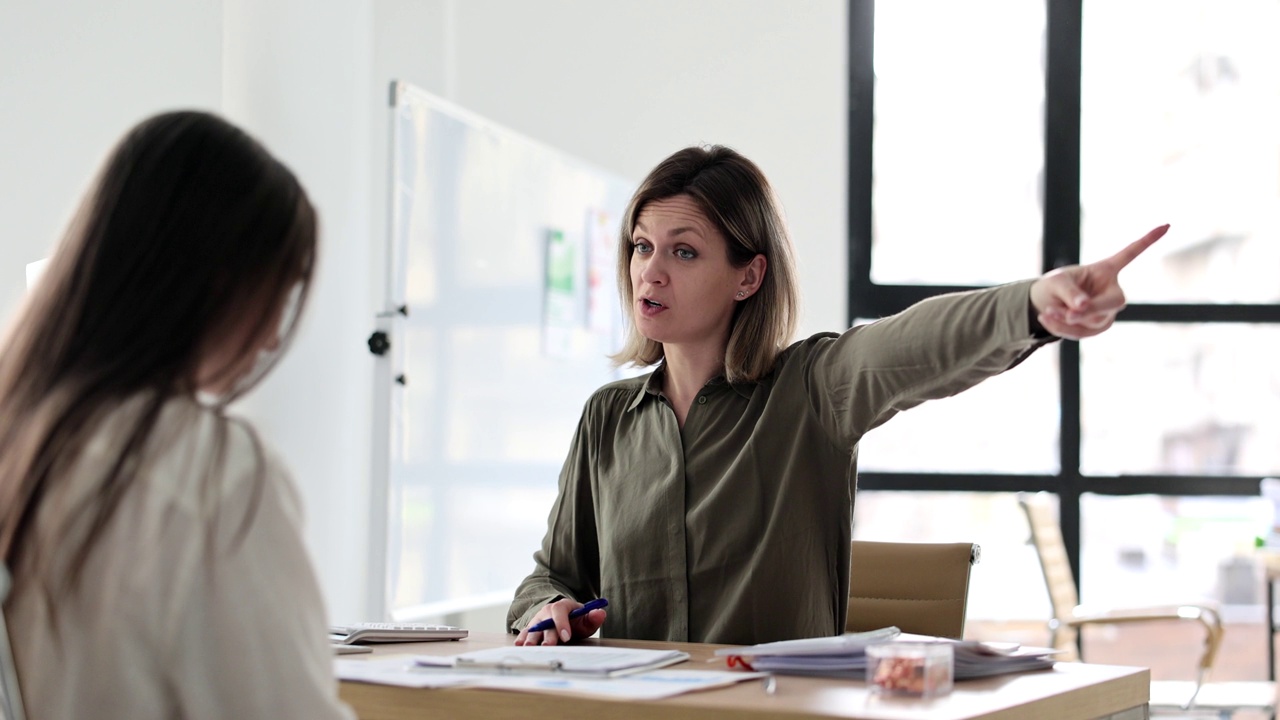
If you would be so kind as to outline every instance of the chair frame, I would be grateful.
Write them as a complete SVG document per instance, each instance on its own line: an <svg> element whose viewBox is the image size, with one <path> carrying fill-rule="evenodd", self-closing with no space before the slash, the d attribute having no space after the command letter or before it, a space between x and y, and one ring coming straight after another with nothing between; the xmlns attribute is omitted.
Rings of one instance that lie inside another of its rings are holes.
<svg viewBox="0 0 1280 720"><path fill-rule="evenodd" d="M1153 681L1151 708L1188 713L1214 712L1226 720L1238 709L1263 710L1275 718L1275 683L1208 683L1209 676L1223 640L1224 629L1219 610L1207 604L1190 604L1098 610L1079 605L1078 587L1068 561L1058 518L1051 507L1042 500L1043 493L1018 493L1018 501L1026 516L1031 536L1041 567L1053 614L1048 626L1051 632L1051 645L1062 653L1065 661L1080 661L1079 640L1081 628L1091 625L1113 625L1165 621L1187 621L1199 623L1204 631L1204 645L1198 658L1195 681ZM1252 696L1247 700L1225 702L1214 699L1202 701L1202 693L1208 687L1211 695ZM1222 693L1229 685L1234 692Z"/></svg>

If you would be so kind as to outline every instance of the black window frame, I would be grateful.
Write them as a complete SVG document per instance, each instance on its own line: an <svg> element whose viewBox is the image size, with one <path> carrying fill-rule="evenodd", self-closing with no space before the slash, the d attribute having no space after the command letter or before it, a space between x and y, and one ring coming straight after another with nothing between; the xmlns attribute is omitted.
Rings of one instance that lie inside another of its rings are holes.
<svg viewBox="0 0 1280 720"><path fill-rule="evenodd" d="M1078 342L1061 341L1043 351L1059 352L1060 433L1059 470L1056 474L1004 474L889 472L859 472L860 490L993 492L1046 491L1059 495L1062 532L1075 578L1080 582L1081 495L1087 493L1115 496L1150 494L1173 496L1259 496L1261 476L1155 475L1090 476L1080 472L1081 411L1080 356ZM1044 0L1046 4L1043 257L1042 272L1080 262L1080 153L1082 0ZM886 317L930 296L978 286L883 285L872 282L872 145L874 125L874 0L850 0L848 22L848 325L860 318ZM1116 322L1280 324L1280 304L1138 304L1130 304L1118 317Z"/></svg>

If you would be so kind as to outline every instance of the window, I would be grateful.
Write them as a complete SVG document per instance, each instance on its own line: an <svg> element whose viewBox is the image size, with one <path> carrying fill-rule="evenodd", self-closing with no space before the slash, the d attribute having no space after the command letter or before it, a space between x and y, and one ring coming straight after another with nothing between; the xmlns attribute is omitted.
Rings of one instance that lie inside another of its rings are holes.
<svg viewBox="0 0 1280 720"><path fill-rule="evenodd" d="M927 20L921 20L919 3L888 2L877 5L875 44L875 132L872 137L874 191L871 278L878 284L994 284L1036 275L1041 264L1037 242L1042 222L1037 194L1044 153L1041 125L1044 85L1040 69L1045 18L1044 5L1024 0L988 0L977 13L971 3L929 2Z"/></svg>
<svg viewBox="0 0 1280 720"><path fill-rule="evenodd" d="M917 509L898 518L924 518L937 503L971 511L937 515L936 523L964 517L966 531L907 521L912 536L969 541L990 531L971 517L1022 523L1007 507L1010 491L1051 491L1059 496L1064 536L1084 599L1108 602L1125 573L1165 571L1194 574L1197 593L1227 604L1245 602L1237 553L1272 521L1257 497L1261 477L1280 474L1280 361L1280 87L1279 2L1248 0L1224 5L1204 0L1107 2L987 0L966 3L853 1L850 9L849 322L893 314L931 295L1031 277L1051 268L1104 258L1162 221L1174 225L1170 234L1124 273L1130 303L1109 333L1082 343L1062 342L1043 349L1016 371L962 395L914 409L869 434L863 444L855 536L867 539L889 532L873 518L903 511L895 498L908 498ZM1140 543L1113 531L1126 520L1166 530ZM1033 613L1043 602L1043 588L1033 576L1025 606ZM997 607L996 599L976 597L970 614ZM999 555L1017 556L1003 537Z"/></svg>

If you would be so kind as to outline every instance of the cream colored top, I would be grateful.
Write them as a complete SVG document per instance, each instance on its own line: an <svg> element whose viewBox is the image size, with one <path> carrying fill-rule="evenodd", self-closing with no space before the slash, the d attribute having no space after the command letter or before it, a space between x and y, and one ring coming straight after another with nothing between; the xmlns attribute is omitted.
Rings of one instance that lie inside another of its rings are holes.
<svg viewBox="0 0 1280 720"><path fill-rule="evenodd" d="M123 497L115 515L91 553L79 586L72 595L55 597L57 628L32 582L16 588L8 620L30 720L84 718L184 718L305 718L312 720L355 717L337 698L323 602L301 535L301 501L283 465L268 451L262 452L262 482L255 482L259 453L248 429L186 399L166 405L148 454L151 460ZM38 522L39 542L60 545L56 562L66 562L71 554L66 534L52 538L52 520L75 500L85 498L118 451L112 422L107 422L74 470L65 492L43 503ZM219 427L226 431L224 462L219 472L210 475Z"/></svg>

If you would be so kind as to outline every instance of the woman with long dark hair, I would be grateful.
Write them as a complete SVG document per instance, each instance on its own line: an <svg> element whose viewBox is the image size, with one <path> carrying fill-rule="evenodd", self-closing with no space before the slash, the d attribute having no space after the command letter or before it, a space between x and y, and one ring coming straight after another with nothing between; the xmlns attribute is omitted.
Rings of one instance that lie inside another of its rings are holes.
<svg viewBox="0 0 1280 720"><path fill-rule="evenodd" d="M286 471L247 423L227 417L225 406L260 381L292 336L314 272L317 226L315 211L293 174L243 131L208 113L173 111L136 125L117 145L4 342L0 356L0 557L14 574L14 590L6 605L22 687L31 718L350 718L336 696L322 599L301 538L300 500Z"/></svg>

